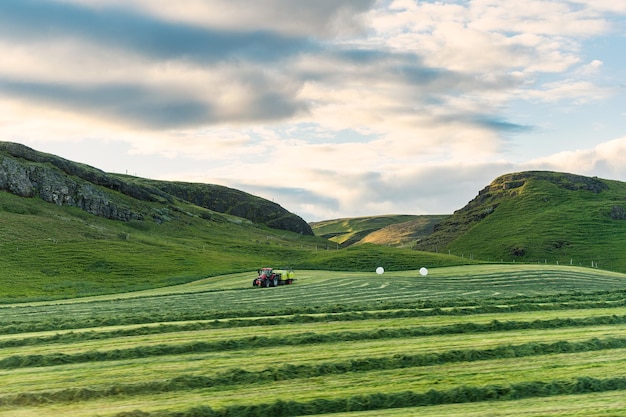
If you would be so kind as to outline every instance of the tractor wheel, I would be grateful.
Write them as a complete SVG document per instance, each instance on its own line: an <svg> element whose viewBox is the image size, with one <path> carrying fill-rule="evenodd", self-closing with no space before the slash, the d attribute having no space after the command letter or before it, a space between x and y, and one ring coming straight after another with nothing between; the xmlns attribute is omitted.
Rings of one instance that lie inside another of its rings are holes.
<svg viewBox="0 0 626 417"><path fill-rule="evenodd" d="M266 279L262 282L264 282L264 285L267 289L270 285L270 283L269 279Z"/></svg>
<svg viewBox="0 0 626 417"><path fill-rule="evenodd" d="M273 282L273 286L276 287L278 286L278 279L276 278L274 278Z"/></svg>

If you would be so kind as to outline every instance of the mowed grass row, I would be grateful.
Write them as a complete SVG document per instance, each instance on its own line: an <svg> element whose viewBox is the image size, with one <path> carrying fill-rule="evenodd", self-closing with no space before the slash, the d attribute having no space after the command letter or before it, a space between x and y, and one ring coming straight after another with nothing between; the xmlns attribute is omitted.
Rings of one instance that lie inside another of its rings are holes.
<svg viewBox="0 0 626 417"><path fill-rule="evenodd" d="M369 408L376 408L371 402L385 398L401 398L409 395L420 396L428 395L441 403L471 402L483 399L482 392L491 391L489 399L508 398L541 397L560 394L570 388L576 389L576 385L589 384L578 389L593 390L593 385L610 379L623 382L624 366L615 366L613 362L620 362L624 357L624 351L611 351L609 355L586 354L552 355L537 357L532 361L520 359L507 359L416 368L404 368L385 371L354 372L345 374L277 381L252 381L231 386L202 387L162 392L154 392L138 395L116 395L98 398L91 390L80 391L69 397L71 401L60 403L46 401L43 405L36 406L28 404L13 407L0 415L17 415L27 413L40 416L57 415L121 415L120 411L129 412L139 409L152 414L158 410L167 411L167 415L185 415L186 411L201 406L217 411L235 407L244 408L251 407L250 412L237 415L252 415L253 407L280 403L313 404L323 398L324 403L346 404L352 401L364 403L370 401ZM396 402L397 407L411 405L410 397L406 403ZM21 396L16 399L25 403L29 397ZM284 413L262 415L290 415ZM523 387L528 387L528 392L523 392ZM318 410L325 409L321 403ZM211 415L205 413L189 415ZM230 412L221 415L235 415ZM116 387L109 391L115 393Z"/></svg>
<svg viewBox="0 0 626 417"><path fill-rule="evenodd" d="M85 363L0 371L4 393L0 400L0 415L12 415L16 412L31 412L36 415L90 415L88 410L97 409L99 415L117 415L121 409L130 411L140 405L142 410L151 411L162 409L183 411L199 404L218 409L235 405L247 406L265 402L286 401L309 402L319 398L343 398L374 395L380 392L394 393L407 391L426 392L434 387L445 392L461 387L482 387L495 384L504 386L533 381L573 380L581 376L601 379L621 377L626 369L626 348L601 347L602 342L626 334L626 326L594 326L586 327L455 335L330 343L313 343L296 347L276 346L257 349L236 349L228 351L157 356L105 362L94 360ZM411 357L429 360L438 357L442 364L418 366L411 362ZM481 358L480 353L495 351L496 359ZM42 399L35 409L29 405ZM55 396L55 392L64 390L65 394ZM547 353L540 346L548 346Z"/></svg>
<svg viewBox="0 0 626 417"><path fill-rule="evenodd" d="M0 416L93 416L156 415L165 416L290 415L323 414L356 410L397 409L398 415L415 415L414 405L430 408L440 404L516 400L597 391L626 390L626 308L619 290L624 276L604 274L614 291L597 287L597 273L578 289L558 292L556 283L547 293L524 294L524 270L510 271L517 288L509 296L435 298L438 306L425 308L428 298L406 301L401 291L390 290L389 301L379 302L299 303L291 314L281 304L278 317L262 303L247 305L245 309L222 309L219 297L233 293L280 299L295 289L302 291L318 288L332 273L286 287L267 289L228 289L214 283L223 278L174 289L169 297L166 290L107 299L76 300L72 302L3 306L0 326L15 327L20 331L0 334ZM334 290L346 298L354 288L371 288L372 280L367 274L337 275L345 283ZM483 269L481 294L494 293L488 289L490 278L497 287L503 276ZM135 308L143 302L150 312L160 303L162 310L152 319ZM414 272L396 273L398 288L414 279ZM114 323L117 311L125 324L98 326L99 320ZM453 284L442 282L440 292ZM179 316L198 320L177 321ZM529 283L535 279L529 270ZM191 309L191 315L179 313Z"/></svg>
<svg viewBox="0 0 626 417"><path fill-rule="evenodd" d="M558 395L547 397L534 398L511 401L487 401L475 403L451 404L411 408L387 409L384 412L385 417L401 417L410 416L431 417L452 416L475 417L498 417L502 416L513 417L527 417L531 416L554 417L595 417L618 416L626 415L626 404L623 391L612 391L600 393L571 395L566 396ZM334 413L331 417L380 417L380 410L373 411L347 412ZM323 416L318 414L310 417L319 417Z"/></svg>
<svg viewBox="0 0 626 417"><path fill-rule="evenodd" d="M37 369L21 370L17 372L15 385L24 389L15 395L5 394L0 401L6 405L0 409L0 415L13 415L17 412L31 412L35 415L92 415L89 410L98 409L98 415L117 415L120 409L130 411L140 405L141 410L152 411L163 409L181 411L200 404L218 409L234 405L247 406L278 401L310 402L317 398L338 399L359 396L370 396L383 392L391 394L409 391L423 393L435 388L443 393L464 387L482 388L496 385L501 387L538 381L574 381L580 377L601 379L618 378L625 372L626 349L609 349L601 351L539 355L521 358L509 357L491 360L454 362L422 367L408 366L388 370L366 369L350 372L332 372L343 365L334 358L328 362L324 373L307 377L289 378L289 367L285 366L275 371L268 367L265 372L251 373L235 383L205 384L207 376L216 371L215 365L221 362L221 358L181 357L170 357L151 365L158 369L152 376L144 370L150 365L145 360L125 361L104 367L94 363L81 366L67 366L53 367L42 373ZM236 375L242 375L241 362L255 362L264 353L260 352L252 355L239 355ZM190 373L176 377L172 371L173 363L183 364L193 369ZM51 390L42 390L41 380L47 375L53 385ZM358 349L367 352L368 348L357 344L343 349ZM7 377L11 373L3 373L4 384L13 385ZM301 353L308 362L313 360L305 351ZM266 356L275 364L279 356ZM163 372L169 376L170 384L163 380ZM158 381L164 382L164 388L160 390ZM36 408L31 404L41 398ZM300 363L296 357L288 362ZM331 349L335 346L316 346ZM61 390L61 395L55 394L55 390ZM75 389L67 389L74 384Z"/></svg>
<svg viewBox="0 0 626 417"><path fill-rule="evenodd" d="M548 329L540 332L533 330L438 336L422 337L397 337L385 339L329 342L294 346L286 345L272 345L261 348L244 348L219 351L203 352L193 348L178 354L164 354L158 349L149 351L144 344L133 347L140 355L123 354L124 359L110 360L104 353L110 346L106 345L97 351L91 350L95 345L79 345L71 348L78 354L80 346L89 354L88 360L68 365L69 360L60 360L61 366L53 364L52 360L45 364L27 362L15 367L6 367L0 371L4 384L4 393L23 393L25 385L35 392L58 389L79 380L87 387L105 387L121 382L118 378L133 369L133 377L140 381L161 379L163 368L167 369L169 379L200 373L206 376L244 371L248 373L258 373L256 380L269 370L284 374L283 379L296 378L302 374L312 375L339 374L360 370L423 366L434 363L481 361L500 356L523 357L532 357L555 352L589 352L611 350L617 351L622 347L626 348L626 326L596 326L581 328ZM51 359L59 354L50 352ZM36 355L35 351L28 349L28 353Z"/></svg>
<svg viewBox="0 0 626 417"><path fill-rule="evenodd" d="M383 319L363 319L351 320L350 316L341 315L346 321L337 321L337 317L327 321L319 320L309 323L304 321L281 324L281 319L270 325L255 324L256 320L249 320L244 327L228 326L239 322L224 321L192 322L154 326L120 326L58 331L24 334L10 334L0 336L0 369L11 356L23 356L27 346L29 355L52 355L62 353L67 355L87 351L131 350L140 347L175 345L184 343L192 349L194 345L207 351L239 349L243 346L264 347L275 345L286 345L291 346L317 342L389 339L400 337L421 337L504 331L531 330L561 328L581 328L581 332L590 332L589 328L601 328L608 324L614 329L626 325L626 307L571 310L556 310L481 314L450 315Z"/></svg>

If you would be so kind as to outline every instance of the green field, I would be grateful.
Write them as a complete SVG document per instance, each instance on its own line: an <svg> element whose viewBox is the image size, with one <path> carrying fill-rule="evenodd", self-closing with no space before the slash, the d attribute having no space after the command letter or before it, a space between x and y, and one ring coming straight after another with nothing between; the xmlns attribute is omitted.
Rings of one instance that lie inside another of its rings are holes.
<svg viewBox="0 0 626 417"><path fill-rule="evenodd" d="M342 416L566 416L624 415L626 408L626 275L585 268L536 265L480 265L431 268L427 277L414 270L377 274L373 272L297 271L297 284L275 288L252 288L253 272L218 276L176 286L115 295L0 305L0 416L162 416Z"/></svg>
<svg viewBox="0 0 626 417"><path fill-rule="evenodd" d="M465 264L468 260L453 256L368 244L342 250L323 238L268 228L239 218L182 203L178 206L164 207L156 205L151 209L156 213L168 213L169 220L159 224L152 221L113 221L88 214L77 208L61 207L34 198L28 199L0 191L0 304L26 301L38 301L134 291L191 282L202 278L255 269L266 266L290 267L300 269L371 271L383 262L386 270L404 270L418 268L422 265L445 266Z"/></svg>

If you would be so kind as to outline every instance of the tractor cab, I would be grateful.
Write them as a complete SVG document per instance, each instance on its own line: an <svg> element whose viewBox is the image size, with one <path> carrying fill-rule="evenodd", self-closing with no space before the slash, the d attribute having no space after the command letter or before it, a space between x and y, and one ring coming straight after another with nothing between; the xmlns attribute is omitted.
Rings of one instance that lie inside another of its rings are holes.
<svg viewBox="0 0 626 417"><path fill-rule="evenodd" d="M259 270L258 271L259 277L271 277L272 273L272 268L263 268Z"/></svg>

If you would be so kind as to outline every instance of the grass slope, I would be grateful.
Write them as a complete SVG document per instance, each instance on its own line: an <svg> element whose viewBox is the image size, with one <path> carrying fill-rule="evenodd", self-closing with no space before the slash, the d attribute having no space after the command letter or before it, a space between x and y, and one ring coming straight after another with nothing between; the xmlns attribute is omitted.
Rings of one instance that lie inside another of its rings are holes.
<svg viewBox="0 0 626 417"><path fill-rule="evenodd" d="M489 261L526 262L590 266L619 271L626 271L626 258L622 255L626 250L626 183L553 172L527 172L506 175L497 179L465 207L439 224L436 232L421 241L417 247L422 250L430 250Z"/></svg>
<svg viewBox="0 0 626 417"><path fill-rule="evenodd" d="M360 242L363 243L370 243L386 245L396 247L414 247L416 243L433 232L435 225L450 216L446 215L419 215L414 219L407 221L388 225L380 229L374 231L366 235Z"/></svg>
<svg viewBox="0 0 626 417"><path fill-rule="evenodd" d="M3 389L0 395L0 415L130 417L238 416L425 415L557 415L569 412L595 416L608 406L618 414L623 410L626 364L626 275L576 267L478 265L435 268L424 278L416 270L379 274L368 272L300 271L297 285L266 289L249 287L250 273L229 274L168 288L110 296L0 306L0 375Z"/></svg>
<svg viewBox="0 0 626 417"><path fill-rule="evenodd" d="M396 247L410 247L419 239L431 233L434 225L446 217L445 215L386 215L382 216L376 216L336 219L310 223L315 234L345 247L358 243L370 243L386 245Z"/></svg>
<svg viewBox="0 0 626 417"><path fill-rule="evenodd" d="M0 302L63 298L132 291L188 282L209 276L253 269L264 266L322 269L331 267L340 269L373 270L384 260L386 269L401 269L427 263L442 265L462 264L463 260L455 257L409 251L396 251L391 248L371 246L355 251L338 250L325 239L260 226L241 218L213 212L190 204L180 203L166 205L153 204L152 208L164 221L160 223L149 221L112 221L88 214L77 208L62 207L34 198L24 198L0 191Z"/></svg>

